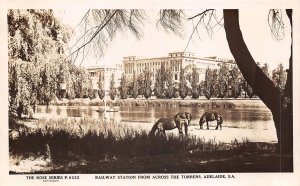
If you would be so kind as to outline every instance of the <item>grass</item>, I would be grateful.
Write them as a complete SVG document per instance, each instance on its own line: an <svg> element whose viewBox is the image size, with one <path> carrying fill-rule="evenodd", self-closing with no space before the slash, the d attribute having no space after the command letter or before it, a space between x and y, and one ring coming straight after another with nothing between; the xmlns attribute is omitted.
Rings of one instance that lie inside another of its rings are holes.
<svg viewBox="0 0 300 186"><path fill-rule="evenodd" d="M30 172L69 173L112 173L161 172L185 172L202 171L195 165L199 164L204 170L218 172L218 168L214 163L219 162L224 158L229 161L236 164L236 161L246 161L240 156L245 156L263 154L275 153L275 145L264 143L250 143L246 138L243 142L233 141L229 144L192 136L186 137L180 137L175 135L148 137L148 131L140 129L135 129L131 127L101 120L89 119L60 119L50 120L42 119L35 121L34 126L30 128L22 126L20 129L14 128L20 134L15 138L10 137L9 144L10 157L13 165L19 165L24 159L39 160L44 159L47 164L43 165L44 169L29 170ZM210 169L207 165L212 163L215 169ZM259 159L266 159L267 156L259 156ZM273 171L279 167L271 167ZM10 124L15 127L18 124ZM225 167L230 166L225 163ZM14 170L12 173L19 172ZM9 122L15 122L13 119Z"/></svg>
<svg viewBox="0 0 300 186"><path fill-rule="evenodd" d="M96 159L109 154L113 156L130 157L165 154L179 153L183 152L196 151L223 150L229 146L223 143L218 143L212 140L206 141L202 138L197 138L193 136L187 138L183 138L176 135L168 135L168 137L161 136L151 137L148 136L148 131L134 129L128 126L124 126L114 123L107 123L101 120L87 119L73 120L65 119L58 119L54 120L38 120L35 125L36 129L25 130L21 130L17 139L10 139L10 151L15 154L23 154L27 153L51 156L54 162L64 160L64 158L68 158L72 159L76 157L87 159Z"/></svg>

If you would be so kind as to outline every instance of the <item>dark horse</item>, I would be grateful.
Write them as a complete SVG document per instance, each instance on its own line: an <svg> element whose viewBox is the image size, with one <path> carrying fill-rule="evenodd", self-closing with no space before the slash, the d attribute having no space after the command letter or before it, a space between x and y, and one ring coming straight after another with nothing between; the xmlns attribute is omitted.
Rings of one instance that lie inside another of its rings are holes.
<svg viewBox="0 0 300 186"><path fill-rule="evenodd" d="M189 126L192 118L192 117L190 113L186 112L178 112L174 117L174 118L177 122L177 120L183 120L181 119L185 120L186 120L186 121Z"/></svg>
<svg viewBox="0 0 300 186"><path fill-rule="evenodd" d="M217 122L216 131L220 125L220 129L222 129L222 125L223 121L222 115L216 112L217 111L213 111L211 112L205 112L201 117L199 121L200 129L204 128L203 127L203 125L206 121L207 127L207 129L209 129L209 125L208 123L209 121L213 121L216 120Z"/></svg>
<svg viewBox="0 0 300 186"><path fill-rule="evenodd" d="M180 120L176 120L173 118L160 118L154 125L151 130L149 134L149 136L154 136L156 131L157 130L160 135L161 133L165 135L165 130L172 130L176 128L178 128L179 134L182 135L183 135L183 133L182 128L185 127L185 133L187 136L187 123L186 121L182 119Z"/></svg>

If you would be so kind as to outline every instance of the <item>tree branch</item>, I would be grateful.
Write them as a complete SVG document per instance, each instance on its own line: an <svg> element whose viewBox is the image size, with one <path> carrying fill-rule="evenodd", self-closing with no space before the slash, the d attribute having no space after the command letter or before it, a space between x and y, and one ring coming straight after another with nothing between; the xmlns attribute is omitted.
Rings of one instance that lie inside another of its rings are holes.
<svg viewBox="0 0 300 186"><path fill-rule="evenodd" d="M255 61L249 51L246 45L241 32L239 24L239 14L238 10L233 10L225 9L223 10L224 18L224 25L226 36L229 46L231 52L236 62L236 63L244 77L249 84L253 91L257 93L257 94L270 110L274 113L279 114L280 110L280 99L281 95L279 89L276 88L274 84L263 72L257 65Z"/></svg>
<svg viewBox="0 0 300 186"><path fill-rule="evenodd" d="M214 10L216 9L206 9L206 10L196 15L189 18L187 19L189 20L193 19L199 16L201 16L207 12Z"/></svg>
<svg viewBox="0 0 300 186"><path fill-rule="evenodd" d="M90 39L77 49L71 53L68 57L72 55L77 52L83 48L92 41L103 28L105 28L105 27L109 22L115 15L117 12L117 10L115 10L111 15L105 22L104 24L100 26L100 27L93 35Z"/></svg>

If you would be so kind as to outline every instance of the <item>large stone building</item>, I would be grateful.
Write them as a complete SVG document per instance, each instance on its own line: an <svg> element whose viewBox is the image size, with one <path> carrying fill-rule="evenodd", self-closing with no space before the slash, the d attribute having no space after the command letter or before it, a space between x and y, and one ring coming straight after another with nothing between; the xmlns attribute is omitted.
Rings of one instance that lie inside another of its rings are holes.
<svg viewBox="0 0 300 186"><path fill-rule="evenodd" d="M114 74L114 78L116 89L118 85L119 86L123 72L123 68L121 64L117 64L117 65L111 67L107 67L103 65L95 66L88 67L86 68L89 73L93 85L93 89L97 90L99 89L98 84L100 76L104 82L104 87L107 93L109 90L110 82L113 74Z"/></svg>
<svg viewBox="0 0 300 186"><path fill-rule="evenodd" d="M153 74L153 80L154 80L156 72L160 69L162 64L164 64L165 68L170 68L172 72L174 82L179 82L179 78L181 69L186 69L196 67L198 70L200 76L200 80L203 80L205 76L205 72L207 68L214 69L218 69L221 64L225 63L229 68L233 68L236 64L233 60L223 59L216 57L196 57L194 53L186 52L175 52L170 54L166 57L148 58L133 56L123 57L123 64L124 70L126 77L131 78L133 77L134 72L138 75L142 73L147 67Z"/></svg>

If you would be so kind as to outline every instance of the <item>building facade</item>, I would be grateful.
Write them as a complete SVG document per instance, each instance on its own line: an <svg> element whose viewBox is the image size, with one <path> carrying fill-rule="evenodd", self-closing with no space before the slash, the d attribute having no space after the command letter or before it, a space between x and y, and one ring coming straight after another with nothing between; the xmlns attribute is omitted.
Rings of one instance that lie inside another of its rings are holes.
<svg viewBox="0 0 300 186"><path fill-rule="evenodd" d="M133 56L128 56L123 58L123 62L124 72L127 78L132 78L135 71L137 77L141 72L142 74L144 70L148 69L153 73L152 79L154 82L156 72L160 69L162 64L165 66L165 69L171 69L172 74L174 82L179 82L179 78L181 69L185 69L186 70L190 68L196 67L198 71L200 76L200 80L204 80L205 74L206 69L210 68L211 69L218 69L221 65L225 63L229 68L233 68L236 64L233 60L223 59L216 57L217 56L211 57L206 57L204 58L196 57L194 53L186 52L176 52L172 53L168 53L170 54L166 57L148 58Z"/></svg>
<svg viewBox="0 0 300 186"><path fill-rule="evenodd" d="M103 65L99 66L95 66L87 67L86 69L89 73L89 75L92 81L93 88L94 90L98 90L99 88L98 86L99 78L102 78L103 85L104 87L104 91L105 89L108 94L109 90L110 82L113 74L116 88L119 86L123 72L123 68L122 64L118 64L112 67L107 67Z"/></svg>

